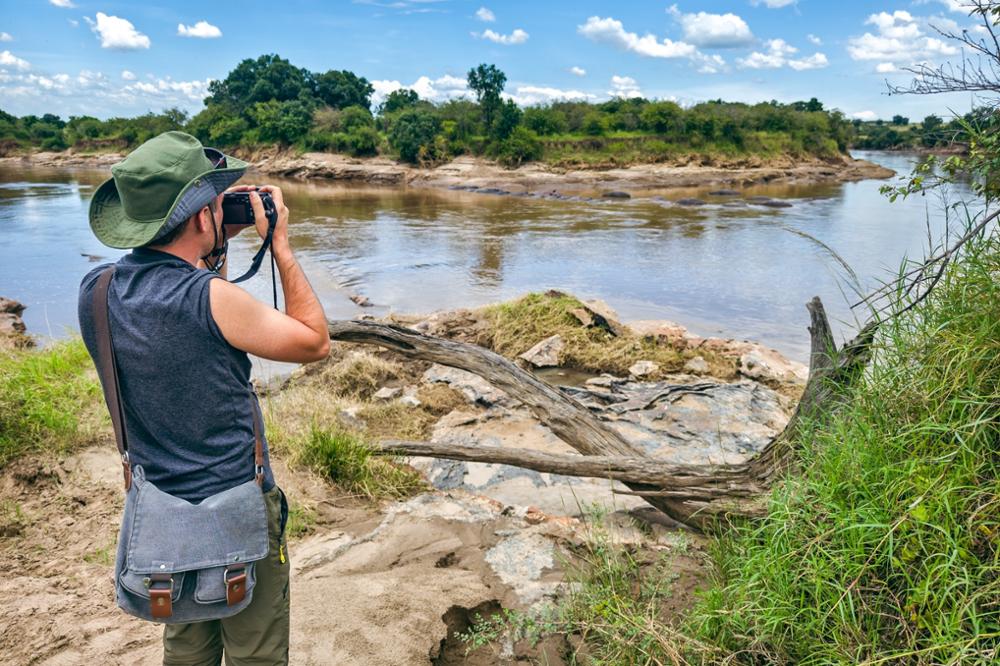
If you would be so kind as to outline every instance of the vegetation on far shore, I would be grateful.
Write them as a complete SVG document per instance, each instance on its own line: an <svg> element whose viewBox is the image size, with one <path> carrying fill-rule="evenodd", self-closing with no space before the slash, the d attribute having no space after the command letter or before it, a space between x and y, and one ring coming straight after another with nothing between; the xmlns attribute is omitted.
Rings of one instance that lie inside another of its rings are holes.
<svg viewBox="0 0 1000 666"><path fill-rule="evenodd" d="M412 164L434 165L464 154L487 156L510 166L536 160L562 165L597 165L778 156L834 158L845 154L863 126L813 99L785 104L773 101L753 105L715 100L684 108L673 101L618 97L605 102L561 101L523 108L504 95L507 76L493 65L479 65L469 71L467 80L474 97L434 104L408 89L394 90L372 110L373 87L367 79L347 70L312 72L274 54L241 61L224 79L211 82L204 109L192 117L177 108L130 118L61 117L51 114L16 117L0 110L0 156L29 150L128 151L165 130L185 130L209 145L249 152L271 146L363 156L386 155Z"/></svg>

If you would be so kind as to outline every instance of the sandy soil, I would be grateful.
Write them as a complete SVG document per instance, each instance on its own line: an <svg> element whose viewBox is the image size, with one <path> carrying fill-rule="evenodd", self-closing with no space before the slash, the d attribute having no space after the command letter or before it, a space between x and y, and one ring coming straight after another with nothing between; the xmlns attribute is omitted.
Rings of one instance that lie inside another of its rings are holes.
<svg viewBox="0 0 1000 666"><path fill-rule="evenodd" d="M850 181L894 176L893 171L864 160L856 160L846 157L827 160L779 158L766 159L751 157L726 161L709 161L651 164L605 169L568 169L533 163L514 169L508 169L488 160L465 156L431 169L411 167L383 157L358 158L326 153L303 153L270 149L244 155L259 173L296 178L388 185L405 185L441 188L496 189L510 193L581 192L641 192L685 187L738 187L762 183L806 183ZM123 158L117 152L94 155L66 153L38 152L30 155L0 158L0 165L14 166L23 165L54 167L107 167Z"/></svg>

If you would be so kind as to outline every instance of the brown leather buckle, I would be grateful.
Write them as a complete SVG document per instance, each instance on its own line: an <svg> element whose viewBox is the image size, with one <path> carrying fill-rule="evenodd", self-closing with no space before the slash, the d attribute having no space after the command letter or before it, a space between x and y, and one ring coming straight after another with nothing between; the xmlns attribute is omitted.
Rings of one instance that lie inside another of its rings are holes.
<svg viewBox="0 0 1000 666"><path fill-rule="evenodd" d="M247 574L245 565L233 565L224 569L224 579L226 587L226 599L229 606L235 605L241 602L245 599Z"/></svg>
<svg viewBox="0 0 1000 666"><path fill-rule="evenodd" d="M131 488L132 482L132 472L128 454L127 452L121 455L121 460L123 468L124 486L126 492Z"/></svg>
<svg viewBox="0 0 1000 666"><path fill-rule="evenodd" d="M171 574L165 574L155 573L150 575L150 586L149 586L151 609L151 614L153 618L169 618L172 614L172 595L174 582ZM163 587L164 583L167 587Z"/></svg>

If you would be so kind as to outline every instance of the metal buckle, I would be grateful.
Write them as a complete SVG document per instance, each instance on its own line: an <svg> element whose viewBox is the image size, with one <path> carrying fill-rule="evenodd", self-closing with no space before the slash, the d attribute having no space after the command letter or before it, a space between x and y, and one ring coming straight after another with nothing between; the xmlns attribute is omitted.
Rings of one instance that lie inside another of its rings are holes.
<svg viewBox="0 0 1000 666"><path fill-rule="evenodd" d="M169 618L172 614L172 594L174 587L174 582L172 574L161 574L155 573L150 575L150 581L149 590L150 596L151 616L154 618ZM167 588L155 587L155 586L166 582Z"/></svg>

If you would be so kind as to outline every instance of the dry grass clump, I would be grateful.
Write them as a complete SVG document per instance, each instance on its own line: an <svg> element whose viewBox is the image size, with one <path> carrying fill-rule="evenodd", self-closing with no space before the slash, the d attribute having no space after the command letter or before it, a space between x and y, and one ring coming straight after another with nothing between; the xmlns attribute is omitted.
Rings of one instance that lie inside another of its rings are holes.
<svg viewBox="0 0 1000 666"><path fill-rule="evenodd" d="M309 375L309 383L321 386L329 393L340 397L364 400L370 398L372 394L387 382L400 376L402 369L399 363L381 358L367 351L356 350L348 352L341 360L324 365L316 372Z"/></svg>
<svg viewBox="0 0 1000 666"><path fill-rule="evenodd" d="M573 296L557 293L531 293L517 300L486 307L481 311L491 326L481 343L509 358L515 358L545 338L559 334L565 345L560 360L561 366L594 372L608 372L618 375L628 375L628 368L639 360L648 360L657 363L660 369L650 379L658 379L681 370L688 359L699 356L705 359L712 375L722 378L735 377L736 370L735 361L704 350L695 351L675 348L667 342L647 336L641 336L627 330L622 335L616 335L601 327L584 325L571 313L586 306Z"/></svg>

